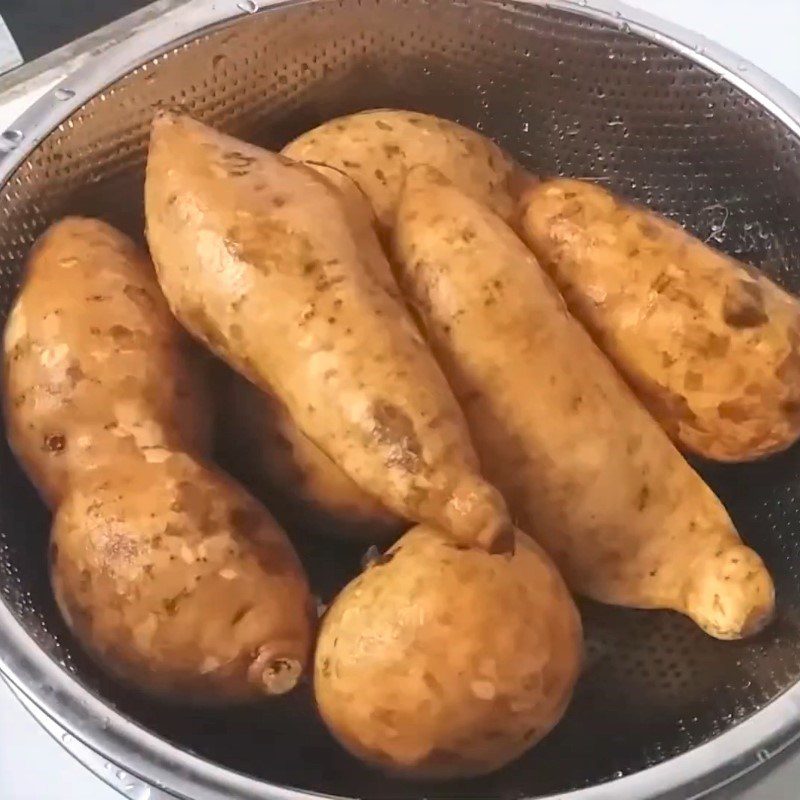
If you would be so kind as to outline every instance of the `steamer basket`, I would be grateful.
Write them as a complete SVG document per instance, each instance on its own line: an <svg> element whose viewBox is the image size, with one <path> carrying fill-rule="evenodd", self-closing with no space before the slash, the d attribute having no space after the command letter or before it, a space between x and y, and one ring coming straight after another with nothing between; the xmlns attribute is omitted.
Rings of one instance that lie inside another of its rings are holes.
<svg viewBox="0 0 800 800"><path fill-rule="evenodd" d="M96 214L141 238L143 165L149 121L157 107L176 104L224 130L274 148L305 129L335 115L375 106L411 107L460 120L496 139L532 170L595 179L674 218L709 242L760 267L789 289L800 292L800 103L791 93L720 49L621 6L595 2L487 2L479 0L334 0L256 4L255 0L200 0L99 56L46 96L0 139L0 312L7 315L30 244L49 222L66 213ZM744 537L764 556L776 579L780 612L776 623L757 639L743 643L717 643L680 616L583 605L590 657L569 716L548 739L519 762L485 779L440 785L410 784L380 776L346 756L327 736L303 693L271 705L225 713L192 711L155 704L110 682L81 654L54 607L46 572L47 515L3 444L0 458L0 669L26 701L83 759L102 754L109 780L135 798L288 798L330 796L382 800L556 798L572 800L698 796L767 760L800 734L800 447L758 465L698 466L727 505ZM355 571L359 554L316 541L302 548L319 591L329 594Z"/></svg>

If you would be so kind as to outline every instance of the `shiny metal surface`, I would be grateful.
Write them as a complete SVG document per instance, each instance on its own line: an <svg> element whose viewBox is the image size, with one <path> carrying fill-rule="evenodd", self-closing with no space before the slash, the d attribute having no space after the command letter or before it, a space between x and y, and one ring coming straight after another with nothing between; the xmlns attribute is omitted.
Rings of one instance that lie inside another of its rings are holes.
<svg viewBox="0 0 800 800"><path fill-rule="evenodd" d="M409 106L459 119L495 137L535 171L595 178L674 217L714 244L751 261L794 290L800 289L800 103L792 94L718 48L613 2L467 2L456 0L353 0L261 3L216 0L169 12L101 55L52 90L0 139L0 168L8 179L0 194L0 309L7 312L29 244L50 220L66 212L95 213L141 236L141 174L148 120L161 104L179 105L214 124L263 144L274 145L327 117L374 105ZM385 798L509 798L543 796L585 800L696 796L768 760L800 733L800 508L800 450L756 466L700 467L728 505L745 537L762 552L776 576L781 614L775 626L753 643L715 643L676 616L585 606L590 659L578 696L566 721L545 743L517 764L487 779L443 786L416 786L381 778L348 758L331 743L302 696L268 707L222 714L179 711L148 703L106 681L73 645L55 611L44 571L45 515L7 451L0 451L0 666L18 690L87 746L149 783L186 798L297 798L295 789L319 795ZM317 546L308 554L312 570L331 590L352 572L358 556Z"/></svg>

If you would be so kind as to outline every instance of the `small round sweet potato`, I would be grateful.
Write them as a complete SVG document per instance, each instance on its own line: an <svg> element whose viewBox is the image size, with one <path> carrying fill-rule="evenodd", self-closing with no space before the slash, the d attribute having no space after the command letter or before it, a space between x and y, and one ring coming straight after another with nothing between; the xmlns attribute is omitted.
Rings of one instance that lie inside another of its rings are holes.
<svg viewBox="0 0 800 800"><path fill-rule="evenodd" d="M476 775L496 770L534 745L559 721L570 699L581 663L581 626L578 613L557 570L532 541L518 534L515 555L493 555L453 543L434 529L419 525L403 536L391 550L341 592L323 619L315 660L315 695L323 718L343 747L367 762L404 776L442 779Z"/></svg>
<svg viewBox="0 0 800 800"><path fill-rule="evenodd" d="M483 202L505 219L510 219L514 208L513 196L514 184L521 172L517 164L492 141L478 133L449 120L413 111L389 109L375 109L331 120L303 134L284 147L283 154L297 160L323 163L343 171L354 180L370 200L381 226L390 229L407 170L417 164L427 164L436 168L466 193Z"/></svg>

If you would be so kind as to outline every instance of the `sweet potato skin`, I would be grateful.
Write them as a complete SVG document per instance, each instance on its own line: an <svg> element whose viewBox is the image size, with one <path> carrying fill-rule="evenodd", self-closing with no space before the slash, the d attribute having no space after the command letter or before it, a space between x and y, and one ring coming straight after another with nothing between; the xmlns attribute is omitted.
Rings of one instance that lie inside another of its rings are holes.
<svg viewBox="0 0 800 800"><path fill-rule="evenodd" d="M106 670L147 692L170 699L210 705L244 701L289 690L298 680L309 656L312 626L310 595L303 570L287 538L265 509L232 480L204 461L210 445L211 405L201 368L158 288L152 265L128 238L98 220L67 218L48 229L31 254L24 283L5 331L5 419L10 442L20 462L54 513L50 554L52 580L59 608L78 639Z"/></svg>
<svg viewBox="0 0 800 800"><path fill-rule="evenodd" d="M496 770L534 745L559 721L569 701L582 661L581 623L576 608L557 570L533 541L519 534L514 556L496 555L461 547L427 526L417 526L404 535L386 555L342 590L323 619L315 660L315 697L324 720L344 747L373 765L407 777L440 779L472 776Z"/></svg>
<svg viewBox="0 0 800 800"><path fill-rule="evenodd" d="M754 632L770 618L775 600L771 577L757 555L743 545L723 505L679 453L576 320L571 317L556 288L521 241L496 215L459 191L437 172L420 166L410 172L400 204L393 245L400 284L423 321L428 339L463 407L487 476L502 490L520 527L539 541L556 562L573 590L602 602L645 608L670 608L689 615L712 636L734 639Z"/></svg>
<svg viewBox="0 0 800 800"><path fill-rule="evenodd" d="M423 113L396 109L374 109L331 120L301 135L284 147L282 153L296 160L321 162L345 172L357 183L372 204L381 227L386 231L391 228L403 182L408 169L418 163L434 166L464 191L487 205L505 219L509 219L514 211L513 190L521 175L519 166L493 142L480 134L451 121Z"/></svg>
<svg viewBox="0 0 800 800"><path fill-rule="evenodd" d="M678 446L708 458L723 461L749 461L788 448L800 435L800 303L763 275L699 241L674 223L654 213L623 202L599 186L561 178L532 187L521 199L521 233L540 261L559 286L572 312L584 324Z"/></svg>
<svg viewBox="0 0 800 800"><path fill-rule="evenodd" d="M285 406L276 396L267 394L232 371L228 371L224 378L220 439L225 439L225 448L238 476L265 502L270 498L288 507L297 521L346 540L362 541L377 544L388 543L408 525L384 508L380 503L362 490L323 452L299 430Z"/></svg>
<svg viewBox="0 0 800 800"><path fill-rule="evenodd" d="M369 260L378 258L380 246L367 224L356 228L337 188L307 166L224 135L185 117L163 114L154 119L145 190L148 239L162 288L174 313L190 331L233 368L285 403L298 427L363 489L400 517L438 524L458 539L492 549L507 545L511 526L501 495L482 479L463 416L438 366L398 297L390 291Z"/></svg>

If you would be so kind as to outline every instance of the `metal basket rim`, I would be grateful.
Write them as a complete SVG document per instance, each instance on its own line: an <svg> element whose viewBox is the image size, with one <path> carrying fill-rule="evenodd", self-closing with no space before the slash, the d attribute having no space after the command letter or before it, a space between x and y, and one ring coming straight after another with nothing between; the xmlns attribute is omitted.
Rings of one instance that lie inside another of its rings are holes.
<svg viewBox="0 0 800 800"><path fill-rule="evenodd" d="M111 708L60 667L30 638L5 604L0 602L0 675L9 682L13 690L92 751L121 766L153 787L160 787L174 796L222 800L320 800L334 797L277 786L224 768L172 745ZM75 72L48 90L0 136L0 186L4 186L23 162L47 136L90 99L132 71L182 45L250 15L321 0L258 0L247 4L233 0L198 0L169 13L108 49L95 51ZM622 796L635 800L662 798L699 798L747 774L800 739L800 681L756 713L710 741L670 760L617 780L559 795L559 800L612 800ZM800 137L800 98L780 82L731 51L691 31L614 0L514 0L519 4L537 6L577 14L624 30L654 42L705 67L744 92L795 134Z"/></svg>

